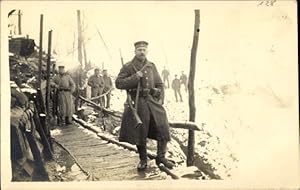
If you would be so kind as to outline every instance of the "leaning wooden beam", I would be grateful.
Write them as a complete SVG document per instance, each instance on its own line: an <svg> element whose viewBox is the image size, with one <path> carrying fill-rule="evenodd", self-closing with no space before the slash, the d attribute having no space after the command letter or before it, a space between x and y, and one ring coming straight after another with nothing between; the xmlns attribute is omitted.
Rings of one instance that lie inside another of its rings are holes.
<svg viewBox="0 0 300 190"><path fill-rule="evenodd" d="M110 110L98 105L98 104L95 103L81 96L79 96L79 99L85 102L94 108L100 111L102 111L109 114L113 115L117 117L122 117L119 115L114 111Z"/></svg>
<svg viewBox="0 0 300 190"><path fill-rule="evenodd" d="M96 100L100 98L105 96L112 91L112 88L111 88L106 92L104 93L99 96L93 97L87 100Z"/></svg>
<svg viewBox="0 0 300 190"><path fill-rule="evenodd" d="M194 130L199 131L201 130L197 125L196 123L188 121L184 122L180 121L169 121L169 123L170 127L174 128L178 128L191 130L196 131Z"/></svg>

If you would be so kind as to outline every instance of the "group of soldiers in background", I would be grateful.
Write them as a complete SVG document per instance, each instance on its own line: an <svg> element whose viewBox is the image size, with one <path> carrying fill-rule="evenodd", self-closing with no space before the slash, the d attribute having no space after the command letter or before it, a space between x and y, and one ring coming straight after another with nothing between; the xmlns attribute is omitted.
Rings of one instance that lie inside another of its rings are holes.
<svg viewBox="0 0 300 190"><path fill-rule="evenodd" d="M175 77L172 82L171 86L174 91L176 102L178 102L178 95L179 97L181 102L183 102L181 92L181 86L183 83L186 92L187 90L187 75L182 70L180 78L178 80L178 76L179 75L175 74ZM164 67L163 71L162 69L162 74L163 82L165 86L165 88L170 88L169 82L169 78L170 72Z"/></svg>
<svg viewBox="0 0 300 190"><path fill-rule="evenodd" d="M56 89L57 99L57 103L58 113L55 114L58 116L58 123L61 125L67 124L72 124L72 116L75 111L75 107L73 94L76 90L76 86L72 78L65 70L65 66L58 66L58 74L55 75L51 83L51 86ZM94 100L97 103L108 108L110 107L110 98L112 87L112 81L108 74L107 70L103 70L103 76L100 75L100 70L96 68L94 71L96 73L88 79L88 84L91 88L91 96L94 97L104 95L98 99ZM106 98L106 104L104 103Z"/></svg>
<svg viewBox="0 0 300 190"><path fill-rule="evenodd" d="M110 101L111 91L113 87L113 84L111 79L108 75L108 73L106 69L103 70L103 74L101 77L100 72L100 71L97 67L94 71L94 75L91 76L88 80L88 84L91 88L91 98L96 97L103 96L98 99L95 99L94 102L103 106L107 108L110 108ZM106 98L106 102L105 100Z"/></svg>

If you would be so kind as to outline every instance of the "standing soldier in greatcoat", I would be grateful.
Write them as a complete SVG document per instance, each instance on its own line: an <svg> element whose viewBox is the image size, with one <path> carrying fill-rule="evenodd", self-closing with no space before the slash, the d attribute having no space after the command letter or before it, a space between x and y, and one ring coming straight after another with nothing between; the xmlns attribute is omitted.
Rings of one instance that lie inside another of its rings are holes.
<svg viewBox="0 0 300 190"><path fill-rule="evenodd" d="M177 77L177 75L175 75L175 77L173 81L172 82L172 87L174 91L176 102L178 102L178 94L180 98L181 103L183 100L182 101L181 89L180 91L181 85L180 81Z"/></svg>
<svg viewBox="0 0 300 190"><path fill-rule="evenodd" d="M104 86L104 81L102 76L100 76L100 72L98 68L97 67L94 71L94 75L91 76L88 80L88 85L91 86L91 97L96 97L102 95ZM96 103L100 103L100 105L103 105L102 98L99 99L94 101Z"/></svg>
<svg viewBox="0 0 300 190"><path fill-rule="evenodd" d="M121 141L130 143L137 146L140 160L137 168L140 172L147 168L147 160L146 143L147 137L153 139L157 140L157 154L156 163L158 164L163 163L167 168L171 168L175 165L165 157L167 146L167 142L170 141L169 125L166 112L163 106L164 98L164 85L161 79L154 63L147 60L146 56L148 52L147 47L148 47L148 43L144 41L139 41L134 44L135 48L135 56L132 61L125 64L120 71L115 82L116 88L128 90L132 100L136 99L138 83L140 83L138 102L134 102L135 106L137 103L137 112L143 124L142 127L135 128L134 123L136 122L128 105L125 108L123 115L119 139Z"/></svg>
<svg viewBox="0 0 300 190"><path fill-rule="evenodd" d="M106 108L110 108L110 101L111 91L113 87L113 85L112 80L110 76L108 76L108 73L106 69L104 69L103 72L103 77L104 85L103 94L106 93L105 98L104 96L102 100L104 103L104 105Z"/></svg>
<svg viewBox="0 0 300 190"><path fill-rule="evenodd" d="M58 106L59 112L58 112L60 119L62 125L65 121L66 124L72 124L72 116L75 110L74 106L74 102L72 94L75 90L75 84L73 80L70 75L65 72L64 67L65 66L59 66L59 73L53 78L52 85L53 86L58 89Z"/></svg>
<svg viewBox="0 0 300 190"><path fill-rule="evenodd" d="M165 66L163 70L162 69L162 74L163 82L165 87L169 88L169 74L170 74L168 70L167 70ZM167 86L166 84L167 82Z"/></svg>

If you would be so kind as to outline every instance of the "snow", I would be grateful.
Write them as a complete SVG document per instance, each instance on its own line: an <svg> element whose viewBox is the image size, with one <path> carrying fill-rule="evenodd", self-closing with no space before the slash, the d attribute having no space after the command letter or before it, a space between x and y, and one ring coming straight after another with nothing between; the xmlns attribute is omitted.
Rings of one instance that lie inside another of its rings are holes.
<svg viewBox="0 0 300 190"><path fill-rule="evenodd" d="M61 134L61 130L59 129L54 129L50 130L51 137L52 136L57 136Z"/></svg>
<svg viewBox="0 0 300 190"><path fill-rule="evenodd" d="M248 167L252 162L251 158L256 154L258 150L265 152L260 146L269 143L264 139L266 133L271 133L274 139L282 134L292 135L292 132L285 131L281 126L289 126L292 120L294 121L294 115L289 115L292 109L295 109L295 100L286 98L285 96L278 96L268 87L247 86L239 84L235 81L217 82L211 81L211 83L197 84L195 90L196 114L196 120L195 122L201 131L195 131L195 147L196 157L199 157L201 161L211 167L213 173L221 177L221 179L236 179L241 171L254 171ZM186 157L180 145L187 146L188 132L186 129L177 129L171 128L172 140L168 145L167 157L173 160L178 164L177 169L184 173L192 173L191 169L186 167ZM183 102L175 102L175 97L172 89L166 89L165 94L165 102L164 106L170 121L181 121L186 122L189 117L188 93L182 89ZM112 91L111 110L123 111L126 98L126 92L116 89ZM96 118L94 115L89 115L89 123L93 123L91 126L101 131L100 126L95 126ZM148 140L148 147L152 153L156 151L155 142ZM211 178L200 169L202 179L211 179ZM241 145L248 147L257 147L255 152L252 148L250 152L247 148L241 149ZM109 135L109 137L117 140L117 136ZM119 130L119 126L114 129L114 134ZM266 126L273 126L272 130ZM253 140L253 136L255 136L258 140Z"/></svg>

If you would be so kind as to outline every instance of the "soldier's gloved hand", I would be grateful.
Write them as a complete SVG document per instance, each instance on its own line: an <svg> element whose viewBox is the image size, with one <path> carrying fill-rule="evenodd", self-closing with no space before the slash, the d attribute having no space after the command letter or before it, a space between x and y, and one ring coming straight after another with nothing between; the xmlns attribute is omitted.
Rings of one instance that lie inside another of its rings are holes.
<svg viewBox="0 0 300 190"><path fill-rule="evenodd" d="M137 72L136 73L139 78L143 77L143 72L139 71Z"/></svg>

